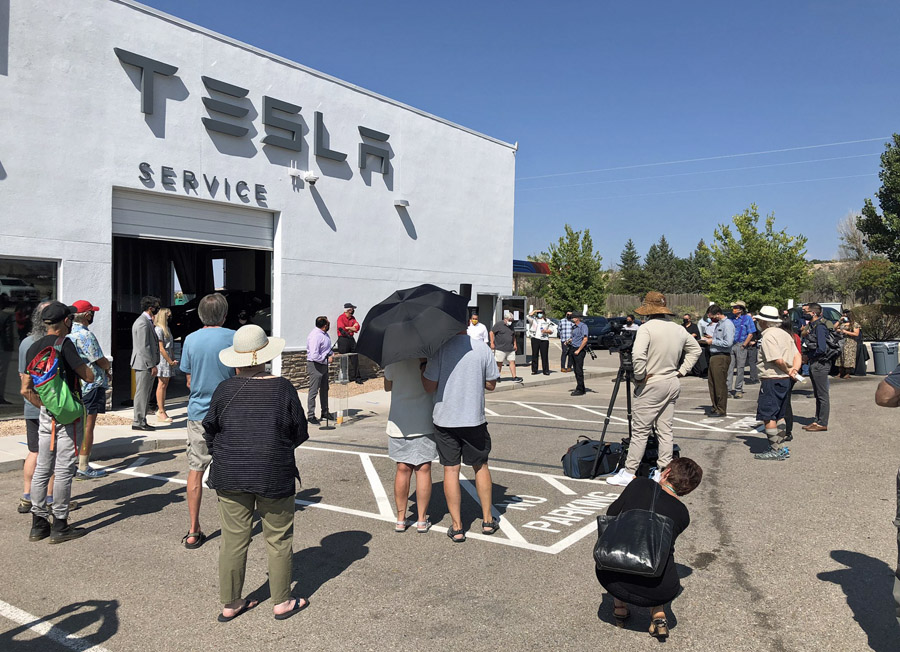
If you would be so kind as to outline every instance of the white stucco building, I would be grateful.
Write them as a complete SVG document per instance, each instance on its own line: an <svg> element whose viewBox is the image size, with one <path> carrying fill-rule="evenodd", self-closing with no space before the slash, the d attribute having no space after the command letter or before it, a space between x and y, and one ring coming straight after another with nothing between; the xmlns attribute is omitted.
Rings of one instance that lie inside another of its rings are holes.
<svg viewBox="0 0 900 652"><path fill-rule="evenodd" d="M213 289L213 261L223 261L227 290L270 297L272 333L286 338L291 351L301 348L317 314L336 318L346 300L359 306L358 315L396 289L429 282L454 290L463 282L473 284L473 304L493 308L491 296L509 293L512 269L515 147L128 0L0 0L0 43L0 275L27 275L40 260L52 264L28 283L65 301L87 298L103 309L94 326L104 348L120 353L131 344L116 336L116 321L133 319L140 296L153 293L169 303L177 287L194 296Z"/></svg>

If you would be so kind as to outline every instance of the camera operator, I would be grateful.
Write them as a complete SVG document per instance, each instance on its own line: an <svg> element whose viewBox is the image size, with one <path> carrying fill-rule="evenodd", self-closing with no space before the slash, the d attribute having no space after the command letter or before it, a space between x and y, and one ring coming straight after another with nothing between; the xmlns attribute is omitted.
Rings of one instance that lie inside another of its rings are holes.
<svg viewBox="0 0 900 652"><path fill-rule="evenodd" d="M571 394L571 396L583 396L586 392L583 367L588 343L588 326L582 322L584 316L578 313L572 315L572 320L575 325L572 330L570 346L576 383L576 388Z"/></svg>
<svg viewBox="0 0 900 652"><path fill-rule="evenodd" d="M700 346L684 328L668 319L674 313L666 307L666 297L658 292L647 292L641 307L635 310L636 314L649 317L636 333L631 359L635 383L633 413L633 429L625 466L607 480L608 484L626 486L633 480L643 457L651 430L655 425L659 441L658 470L651 476L655 481L672 459L674 442L673 435L673 420L675 403L680 393L680 379L692 368L701 354ZM627 358L623 355L623 363L627 364Z"/></svg>

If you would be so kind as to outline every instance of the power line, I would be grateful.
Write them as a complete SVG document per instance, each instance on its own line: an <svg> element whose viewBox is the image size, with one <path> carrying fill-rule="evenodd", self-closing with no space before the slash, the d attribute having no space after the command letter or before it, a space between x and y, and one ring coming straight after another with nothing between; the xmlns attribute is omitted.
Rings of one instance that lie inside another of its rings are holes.
<svg viewBox="0 0 900 652"><path fill-rule="evenodd" d="M740 185L690 189L643 193L581 198L556 198L548 200L529 202L525 205L553 203L560 203L568 201L597 201L622 198L634 198L685 193L739 189L780 185L795 184L813 182L859 178L872 178L873 174L860 174L858 175L850 175L808 179Z"/></svg>
<svg viewBox="0 0 900 652"><path fill-rule="evenodd" d="M891 137L874 138L846 141L779 149L705 157L623 166L558 173L525 177L518 177L518 181L568 176L650 167L725 159L806 150L845 145L886 140Z"/></svg>
<svg viewBox="0 0 900 652"><path fill-rule="evenodd" d="M860 158L876 156L880 156L880 152L868 154L863 154L788 162L718 169L710 170L647 176L589 182L575 184L553 185L525 188L516 188L517 192L533 191L538 190L571 188L643 180L647 180L716 173L777 167Z"/></svg>

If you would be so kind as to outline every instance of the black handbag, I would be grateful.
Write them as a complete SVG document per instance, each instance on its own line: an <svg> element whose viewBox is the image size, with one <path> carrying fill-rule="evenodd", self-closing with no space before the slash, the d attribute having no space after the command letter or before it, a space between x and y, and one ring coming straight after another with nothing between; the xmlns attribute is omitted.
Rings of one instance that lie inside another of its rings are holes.
<svg viewBox="0 0 900 652"><path fill-rule="evenodd" d="M655 504L658 493L662 491L657 483L649 510L637 509L622 512L616 516L601 515L597 516L598 526L598 540L594 547L593 556L598 569L651 577L661 576L672 545L674 534L674 521L669 517L655 512Z"/></svg>

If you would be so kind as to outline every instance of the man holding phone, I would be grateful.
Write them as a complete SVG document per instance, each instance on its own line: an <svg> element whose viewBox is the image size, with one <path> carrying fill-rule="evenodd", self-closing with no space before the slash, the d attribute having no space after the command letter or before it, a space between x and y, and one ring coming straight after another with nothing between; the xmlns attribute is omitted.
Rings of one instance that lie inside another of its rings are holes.
<svg viewBox="0 0 900 652"><path fill-rule="evenodd" d="M339 354L356 353L356 345L355 336L360 329L360 325L354 315L356 306L349 302L344 304L344 312L337 318L338 339L337 344ZM359 372L359 364L357 355L352 355L349 361L349 376L348 380L354 381L360 385L364 382Z"/></svg>

